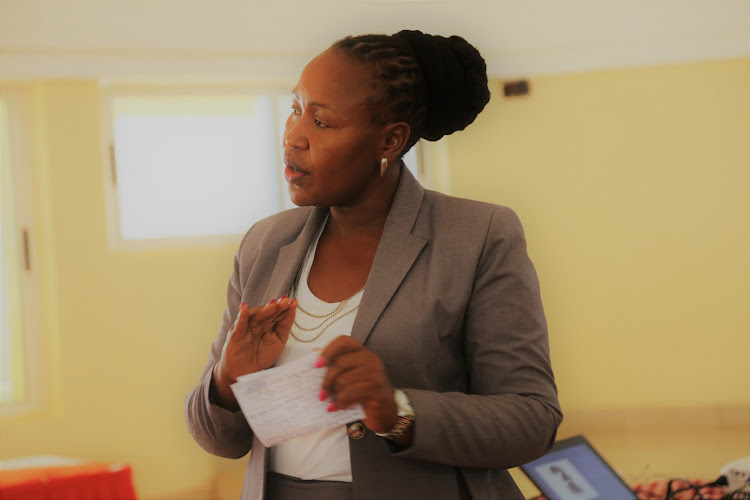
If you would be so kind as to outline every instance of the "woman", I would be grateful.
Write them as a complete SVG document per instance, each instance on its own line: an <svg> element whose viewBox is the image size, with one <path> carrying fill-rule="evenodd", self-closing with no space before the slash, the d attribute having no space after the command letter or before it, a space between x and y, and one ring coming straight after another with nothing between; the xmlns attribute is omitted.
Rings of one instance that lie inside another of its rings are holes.
<svg viewBox="0 0 750 500"><path fill-rule="evenodd" d="M435 140L469 125L489 100L485 60L461 37L447 38L404 30L394 35L366 35L342 39L307 64L298 82L284 136L285 175L292 201L300 207L260 221L248 231L237 253L222 325L201 378L186 400L186 423L197 442L210 453L236 459L251 451L242 498L523 498L506 469L542 456L553 441L561 415L550 363L547 335L536 275L527 255L521 225L511 209L459 199L424 190L400 161L402 156L420 138ZM332 399L331 412L361 403L366 416L361 422L295 439L268 450L254 437L229 387L240 375L266 369L308 354L320 348L319 366L327 371L319 397Z"/></svg>

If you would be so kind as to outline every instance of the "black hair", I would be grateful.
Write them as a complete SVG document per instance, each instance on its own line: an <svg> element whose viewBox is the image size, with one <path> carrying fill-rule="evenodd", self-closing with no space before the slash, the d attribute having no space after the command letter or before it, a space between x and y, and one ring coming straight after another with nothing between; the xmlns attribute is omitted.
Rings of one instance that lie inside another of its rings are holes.
<svg viewBox="0 0 750 500"><path fill-rule="evenodd" d="M371 34L346 37L334 43L331 48L344 52L356 61L373 66L374 107L380 108L384 114L381 119L405 121L411 126L411 134L404 153L420 138L434 141L470 125L490 99L485 61L476 48L460 36L443 37L412 30L405 30L393 35Z"/></svg>

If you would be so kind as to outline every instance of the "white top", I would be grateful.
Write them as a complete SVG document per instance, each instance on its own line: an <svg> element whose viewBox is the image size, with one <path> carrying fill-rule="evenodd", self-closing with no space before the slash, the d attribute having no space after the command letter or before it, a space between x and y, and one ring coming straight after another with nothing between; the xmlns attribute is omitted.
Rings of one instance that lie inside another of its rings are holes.
<svg viewBox="0 0 750 500"><path fill-rule="evenodd" d="M345 427L338 427L287 441L269 449L270 457L269 470L286 475L306 480L352 481L348 435ZM309 317L298 309L295 321L303 328L319 327L312 331L302 331L295 324L291 332L302 340L312 339L330 324L320 337L309 343L301 343L290 336L276 364L277 366L297 359L315 350L321 350L336 337L350 334L357 312L345 314L359 305L363 293L358 293L336 314L327 319ZM332 303L324 302L315 296L310 290L307 283L309 272L313 262L318 241L328 219L325 220L312 242L302 268L296 297L301 307L312 314L322 316L332 313L342 302ZM330 320L342 317L334 322Z"/></svg>

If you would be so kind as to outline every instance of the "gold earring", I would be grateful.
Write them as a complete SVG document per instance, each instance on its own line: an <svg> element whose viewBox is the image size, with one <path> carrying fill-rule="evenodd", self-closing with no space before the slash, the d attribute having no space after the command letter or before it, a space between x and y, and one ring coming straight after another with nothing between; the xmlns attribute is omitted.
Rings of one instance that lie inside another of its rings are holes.
<svg viewBox="0 0 750 500"><path fill-rule="evenodd" d="M381 157L380 168L380 173L381 177L384 175L388 167L388 159L384 157L382 159Z"/></svg>

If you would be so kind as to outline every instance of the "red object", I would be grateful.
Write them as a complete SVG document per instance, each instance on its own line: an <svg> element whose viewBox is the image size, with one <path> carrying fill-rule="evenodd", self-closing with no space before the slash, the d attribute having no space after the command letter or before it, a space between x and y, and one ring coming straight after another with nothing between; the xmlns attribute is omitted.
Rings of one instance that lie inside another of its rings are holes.
<svg viewBox="0 0 750 500"><path fill-rule="evenodd" d="M0 470L0 500L137 500L132 481L132 470L128 465L92 463L84 465L10 470Z"/></svg>
<svg viewBox="0 0 750 500"><path fill-rule="evenodd" d="M689 500L695 498L700 498L703 500L719 500L725 497L727 493L726 488L722 486L701 487L699 491L688 487L710 484L710 481L692 479L687 480L672 480L672 491L683 490L670 497L676 500ZM669 481L664 480L655 482L636 485L633 489L638 497L643 500L665 499ZM696 493L700 493L699 497Z"/></svg>
<svg viewBox="0 0 750 500"><path fill-rule="evenodd" d="M670 499L677 500L691 500L698 497L702 500L721 500L726 496L727 492L725 487L721 486L715 486L700 488L699 492L693 488L686 489L691 486L699 486L711 483L709 481L694 479L685 480L683 479L678 480L676 479L672 481L672 491L687 489L677 492L675 496L671 496ZM631 488L640 500L657 500L664 499L666 496L669 480L664 480L655 482L638 484ZM546 497L538 496L532 500L547 500ZM701 493L697 497L696 493Z"/></svg>

